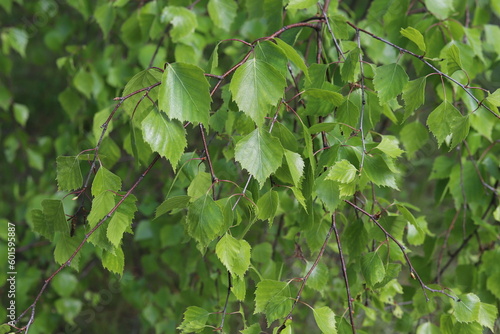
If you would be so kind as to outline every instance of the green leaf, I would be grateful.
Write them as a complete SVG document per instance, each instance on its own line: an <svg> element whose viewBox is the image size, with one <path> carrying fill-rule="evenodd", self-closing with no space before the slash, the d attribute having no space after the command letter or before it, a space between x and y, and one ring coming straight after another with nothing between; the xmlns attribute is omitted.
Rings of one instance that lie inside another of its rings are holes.
<svg viewBox="0 0 500 334"><path fill-rule="evenodd" d="M155 217L155 219L163 215L172 210L180 208L187 208L188 205L190 201L191 197L186 195L183 195L179 196L174 196L167 199L157 207Z"/></svg>
<svg viewBox="0 0 500 334"><path fill-rule="evenodd" d="M287 7L288 10L295 10L308 8L315 5L316 4L316 0L290 0Z"/></svg>
<svg viewBox="0 0 500 334"><path fill-rule="evenodd" d="M159 108L166 113L170 119L177 119L181 121L198 122L208 124L211 99L209 91L209 85L201 68L194 65L183 63L174 63L167 65L162 77L162 83L159 94Z"/></svg>
<svg viewBox="0 0 500 334"><path fill-rule="evenodd" d="M96 196L95 197L92 202L92 207L87 219L91 228L95 227L99 222L103 218L110 212L115 205L115 194L109 191L105 191Z"/></svg>
<svg viewBox="0 0 500 334"><path fill-rule="evenodd" d="M46 224L52 225L54 232L60 232L64 235L69 235L69 226L66 220L66 216L64 212L63 202L60 200L47 199L42 201L43 214L44 218Z"/></svg>
<svg viewBox="0 0 500 334"><path fill-rule="evenodd" d="M73 326L76 326L74 319L76 317L80 314L83 304L81 300L74 298L60 298L55 301L55 308L59 314L63 315L64 320L69 324Z"/></svg>
<svg viewBox="0 0 500 334"><path fill-rule="evenodd" d="M329 279L329 273L330 269L324 264L320 262L316 266L310 275L307 281L307 286L310 288L320 292L324 291L326 286L328 285ZM306 261L306 267L304 268L303 277L307 274L314 264L313 262ZM325 226L327 224L321 224ZM319 228L318 231L322 231ZM311 247L312 249L317 247ZM321 247L319 245L318 249Z"/></svg>
<svg viewBox="0 0 500 334"><path fill-rule="evenodd" d="M403 144L405 148L407 156L411 159L415 156L413 155L426 144L429 138L427 129L420 122L416 121L411 123L406 124L400 131L400 137Z"/></svg>
<svg viewBox="0 0 500 334"><path fill-rule="evenodd" d="M342 79L345 82L353 82L355 81L355 77L356 71L358 67L360 59L360 52L361 52L359 48L355 47L348 54L341 69L341 73Z"/></svg>
<svg viewBox="0 0 500 334"><path fill-rule="evenodd" d="M94 16L102 31L104 35L104 38L107 38L115 20L116 15L115 10L112 3L105 3L96 8L95 13L94 11Z"/></svg>
<svg viewBox="0 0 500 334"><path fill-rule="evenodd" d="M158 153L169 160L171 164L175 167L180 159L188 142L185 137L186 133L184 128L178 120L170 120L165 114L160 112L154 108L142 122L142 130L145 142L148 143L153 151Z"/></svg>
<svg viewBox="0 0 500 334"><path fill-rule="evenodd" d="M29 110L27 106L23 104L15 103L14 103L13 107L14 117L17 122L24 128L29 117Z"/></svg>
<svg viewBox="0 0 500 334"><path fill-rule="evenodd" d="M396 137L388 135L384 135L383 137L382 135L382 140L375 148L383 152L388 156L392 158L396 158L400 156L404 151L399 148L399 142Z"/></svg>
<svg viewBox="0 0 500 334"><path fill-rule="evenodd" d="M364 162L363 171L373 183L379 186L387 186L397 190L398 188L395 178L395 174L389 167L383 157L379 154L375 154L371 155L366 155Z"/></svg>
<svg viewBox="0 0 500 334"><path fill-rule="evenodd" d="M285 317L290 312L292 305L292 301L290 297L290 293L288 283L284 282L267 279L258 282L255 294L255 302L256 304L254 314L259 313L264 313L266 316L268 324L272 323L275 320Z"/></svg>
<svg viewBox="0 0 500 334"><path fill-rule="evenodd" d="M288 60L282 48L281 48L275 43L269 40L270 41L260 41L255 45L254 52L254 56L256 60L265 62L270 65L278 71L282 76L286 78L289 72L288 69Z"/></svg>
<svg viewBox="0 0 500 334"><path fill-rule="evenodd" d="M235 101L240 109L253 119L258 126L262 125L264 121L264 117L268 115L272 107L276 105L279 100L283 95L283 91L286 85L286 79L273 66L261 60L255 59L250 59L237 69L234 74L229 87Z"/></svg>
<svg viewBox="0 0 500 334"><path fill-rule="evenodd" d="M430 130L436 138L439 146L445 141L446 137L452 134L452 126L464 127L468 124L463 124L459 121L456 121L461 117L463 117L457 109L449 102L445 100L436 108L430 113L427 120L427 124ZM462 130L458 135L460 138L465 133L463 128Z"/></svg>
<svg viewBox="0 0 500 334"><path fill-rule="evenodd" d="M90 99L92 92L92 91L94 84L94 80L92 76L92 74L87 71L82 67L81 67L73 79L73 84L77 90L81 93L88 99Z"/></svg>
<svg viewBox="0 0 500 334"><path fill-rule="evenodd" d="M470 120L469 115L463 116L457 114L457 117L452 119L450 126L452 133L452 141L450 146L450 150L454 148L466 138L469 132L470 124Z"/></svg>
<svg viewBox="0 0 500 334"><path fill-rule="evenodd" d="M259 198L257 202L257 206L259 210L258 213L257 218L263 220L268 220L272 222L278 208L279 202L279 197L277 192L271 189Z"/></svg>
<svg viewBox="0 0 500 334"><path fill-rule="evenodd" d="M410 26L411 27L404 28L406 29L401 28L400 32L403 36L407 38L417 45L420 50L424 52L426 52L426 47L423 35L416 29Z"/></svg>
<svg viewBox="0 0 500 334"><path fill-rule="evenodd" d="M498 317L498 311L496 306L491 304L484 303L480 303L480 306L478 314L478 322L483 326L488 328L493 332L494 332L494 328L495 322Z"/></svg>
<svg viewBox="0 0 500 334"><path fill-rule="evenodd" d="M300 182L304 172L304 167L305 165L303 160L300 154L285 149L284 152L286 162L288 166L289 171L293 181L293 184L298 187L300 184Z"/></svg>
<svg viewBox="0 0 500 334"><path fill-rule="evenodd" d="M358 171L357 171L356 167L351 164L348 160L342 159L334 164L330 169L326 178L326 179L340 182L345 184L350 183L355 180L356 175Z"/></svg>
<svg viewBox="0 0 500 334"><path fill-rule="evenodd" d="M102 257L102 264L104 268L121 276L123 275L124 265L124 255L123 251L121 247L117 247L114 249L114 253L108 251L104 251Z"/></svg>
<svg viewBox="0 0 500 334"><path fill-rule="evenodd" d="M235 275L242 278L250 265L251 252L251 247L249 243L243 239L239 240L226 233L218 242L215 249L217 256L219 259L233 276Z"/></svg>
<svg viewBox="0 0 500 334"><path fill-rule="evenodd" d="M408 81L408 76L402 66L398 64L394 63L392 64L384 65L376 68L374 77L373 82L375 88L378 94L380 106L386 103L390 100L398 96L403 90Z"/></svg>
<svg viewBox="0 0 500 334"><path fill-rule="evenodd" d="M215 25L227 31L229 31L232 23L236 17L237 13L237 3L233 0L209 0L207 7L209 15Z"/></svg>
<svg viewBox="0 0 500 334"><path fill-rule="evenodd" d="M303 95L307 97L311 97L317 99L328 102L334 106L340 106L344 101L344 97L340 94L329 90L323 89L313 88L309 88L304 91Z"/></svg>
<svg viewBox="0 0 500 334"><path fill-rule="evenodd" d="M204 196L200 197L192 203L190 205L188 209L187 222L186 220L188 234L197 241L202 248L204 248L221 233L221 229L224 224L224 218L222 210L212 198L209 194Z"/></svg>
<svg viewBox="0 0 500 334"><path fill-rule="evenodd" d="M367 284L372 287L377 283L382 281L385 276L385 269L384 265L377 252L371 252L366 254L361 257L361 270Z"/></svg>
<svg viewBox="0 0 500 334"><path fill-rule="evenodd" d="M296 49L282 40L278 38L277 38L273 40L275 40L277 44L283 51L289 60L295 64L305 75L308 80L309 78L309 72L307 67L303 59L299 54Z"/></svg>
<svg viewBox="0 0 500 334"><path fill-rule="evenodd" d="M452 304L454 311L453 315L459 322L463 322L467 323L471 322L478 321L479 317L479 312L481 305L479 297L472 293L467 293L469 294L459 296L460 300L455 302Z"/></svg>
<svg viewBox="0 0 500 334"><path fill-rule="evenodd" d="M488 95L488 96L486 99L494 105L498 107L499 105L500 107L500 89L498 89L494 92Z"/></svg>
<svg viewBox="0 0 500 334"><path fill-rule="evenodd" d="M209 312L202 308L195 306L189 306L184 313L184 318L181 324L177 329L181 329L181 333L186 333L199 332L206 327L206 323L210 314Z"/></svg>
<svg viewBox="0 0 500 334"><path fill-rule="evenodd" d="M438 1L432 0L425 0L425 5L428 10L437 18L440 20L444 20L448 18L452 13L454 11L453 0L442 0Z"/></svg>
<svg viewBox="0 0 500 334"><path fill-rule="evenodd" d="M259 334L262 332L261 329L260 325L257 323L255 324L253 324L245 329L241 330L241 334Z"/></svg>
<svg viewBox="0 0 500 334"><path fill-rule="evenodd" d="M313 313L316 323L322 332L326 334L336 334L337 332L335 316L334 312L327 306L323 306L315 309L313 309Z"/></svg>
<svg viewBox="0 0 500 334"><path fill-rule="evenodd" d="M57 172L57 176L58 188L61 190L69 191L77 189L83 186L83 178L81 173L80 164L78 157L72 156L60 156L56 158Z"/></svg>
<svg viewBox="0 0 500 334"><path fill-rule="evenodd" d="M107 237L112 244L113 244L115 248L118 248L123 237L124 232L128 231L132 232L131 226L137 208L135 203L138 199L133 195L129 195L121 204L117 209L111 218L108 225L107 230Z"/></svg>
<svg viewBox="0 0 500 334"><path fill-rule="evenodd" d="M424 104L425 100L425 94L426 78L425 76L415 80L409 81L403 91L402 97L405 102L405 111L403 121L404 121L413 114L414 111Z"/></svg>
<svg viewBox="0 0 500 334"><path fill-rule="evenodd" d="M162 73L155 69L147 69L136 74L129 80L124 89L122 95L127 96L141 89L143 89L152 86L162 81ZM129 116L132 116L134 109L137 109L136 114L132 120L136 120L138 116L140 116L144 110L151 108L151 104L147 98L142 100L141 99L146 92L142 92L128 97L123 103L123 107ZM148 95L155 102L158 98L158 88L156 88L149 90ZM141 121L144 118L140 118Z"/></svg>
<svg viewBox="0 0 500 334"><path fill-rule="evenodd" d="M101 166L98 171L93 181L92 186L91 192L94 197L104 192L118 192L121 188L121 178L107 169L105 167Z"/></svg>
<svg viewBox="0 0 500 334"><path fill-rule="evenodd" d="M452 44L447 51L448 58L447 65L447 70L449 75L450 75L459 70L463 69L461 60L460 55L460 51L456 44Z"/></svg>
<svg viewBox="0 0 500 334"><path fill-rule="evenodd" d="M7 40L9 45L24 58L26 55L26 49L29 39L28 33L25 30L17 28L6 28L5 31ZM2 43L6 43L5 42L2 37Z"/></svg>
<svg viewBox="0 0 500 334"><path fill-rule="evenodd" d="M167 6L163 8L160 19L162 23L171 23L173 27L170 31L170 35L174 43L178 42L192 34L195 30L197 26L197 20L196 16L193 11L188 10L187 8L175 6Z"/></svg>
<svg viewBox="0 0 500 334"><path fill-rule="evenodd" d="M238 301L242 301L242 303L245 299L246 291L246 285L244 277L239 278L241 277L235 276L237 277L233 277L232 285L231 290Z"/></svg>
<svg viewBox="0 0 500 334"><path fill-rule="evenodd" d="M54 250L54 258L57 263L61 264L66 263L76 250L80 243L78 239L70 236L69 233L59 234L59 237L56 242L56 246ZM80 260L81 254L79 251L72 260L70 265L77 270Z"/></svg>
<svg viewBox="0 0 500 334"><path fill-rule="evenodd" d="M325 173L315 180L314 185L314 190L319 198L325 206L330 213L334 212L340 203L340 196L339 185L337 182L327 179Z"/></svg>
<svg viewBox="0 0 500 334"><path fill-rule="evenodd" d="M77 277L73 274L68 272L61 272L56 276L55 276L51 282L51 285L60 297L69 297L74 291L78 285L78 281Z"/></svg>
<svg viewBox="0 0 500 334"><path fill-rule="evenodd" d="M284 150L279 141L267 132L262 130L261 127L253 131L248 135L243 138L236 144L235 151L235 158L250 174L254 176L262 187L267 178L281 166L284 153Z"/></svg>

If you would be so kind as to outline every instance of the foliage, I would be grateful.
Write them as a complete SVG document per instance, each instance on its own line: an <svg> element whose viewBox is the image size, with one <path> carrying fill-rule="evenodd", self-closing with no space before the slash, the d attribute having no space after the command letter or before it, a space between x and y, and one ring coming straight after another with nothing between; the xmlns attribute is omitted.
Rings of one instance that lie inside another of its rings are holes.
<svg viewBox="0 0 500 334"><path fill-rule="evenodd" d="M500 8L496 1L416 1L202 0L189 3L179 0L128 1L0 0L1 20L0 82L1 136L3 152L1 225L15 224L17 253L16 327L26 333L76 332L183 333L286 333L310 331L328 333L478 333L499 331L498 310L500 299L499 239L499 178L500 92L495 78L499 70ZM1 261L1 288L7 290L7 266ZM7 227L0 234L2 255L7 248ZM4 323L0 333L15 331ZM9 320L4 306L0 318Z"/></svg>

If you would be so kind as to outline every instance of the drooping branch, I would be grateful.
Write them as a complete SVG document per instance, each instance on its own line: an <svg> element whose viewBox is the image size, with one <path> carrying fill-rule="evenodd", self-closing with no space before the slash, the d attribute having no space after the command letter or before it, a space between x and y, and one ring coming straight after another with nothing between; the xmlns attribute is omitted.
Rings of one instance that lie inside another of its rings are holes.
<svg viewBox="0 0 500 334"><path fill-rule="evenodd" d="M497 118L500 119L500 115L494 111L477 98L469 89L470 87L461 83L455 79L441 71L425 59L423 55L419 55L415 53L401 47L378 36L368 31L358 27L350 22L345 22L357 31L360 31L368 35L373 38L378 40L400 51L400 52L408 54L418 59L433 70L442 77L443 77L454 83L460 87L477 103L478 107L482 106Z"/></svg>
<svg viewBox="0 0 500 334"><path fill-rule="evenodd" d="M348 204L358 211L366 216L384 233L386 237L392 240L400 249L410 270L410 274L412 278L417 279L423 291L427 301L429 301L426 291L443 294L456 301L459 299L453 296L445 291L444 290L434 289L426 285L420 277L418 273L414 268L404 246L391 234L380 224L377 217L367 212L363 209L348 200L343 200Z"/></svg>
<svg viewBox="0 0 500 334"><path fill-rule="evenodd" d="M159 159L161 157L157 154L151 163L130 188L120 199L112 209L89 231L69 258L55 271L45 280L43 285L36 297L34 301L26 310L22 312L14 322L16 325L26 313L31 309L31 315L26 325L19 330L27 334L31 325L34 321L35 311L36 306L40 298L53 278L66 267L70 265L72 261L80 251L92 234L110 218L114 213L131 194L152 168Z"/></svg>

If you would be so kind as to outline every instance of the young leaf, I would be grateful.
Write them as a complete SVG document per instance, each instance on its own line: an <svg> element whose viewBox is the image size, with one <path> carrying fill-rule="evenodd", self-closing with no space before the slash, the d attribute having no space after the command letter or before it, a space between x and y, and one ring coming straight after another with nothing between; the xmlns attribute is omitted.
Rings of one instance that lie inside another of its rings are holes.
<svg viewBox="0 0 500 334"><path fill-rule="evenodd" d="M236 276L237 277L233 277L231 290L238 301L242 301L242 303L245 299L246 291L246 286L244 277L240 277Z"/></svg>
<svg viewBox="0 0 500 334"><path fill-rule="evenodd" d="M206 327L206 323L210 314L209 312L202 308L195 306L189 306L184 313L184 318L181 324L177 329L181 329L181 333L186 333L199 332Z"/></svg>
<svg viewBox="0 0 500 334"><path fill-rule="evenodd" d="M94 197L106 191L111 192L116 192L120 190L121 186L121 178L107 169L105 167L101 166L98 171L93 181L92 186L91 192Z"/></svg>
<svg viewBox="0 0 500 334"><path fill-rule="evenodd" d="M262 187L268 177L281 166L284 153L284 149L278 140L267 132L259 128L243 138L236 144L235 151L235 158L250 174L254 176Z"/></svg>
<svg viewBox="0 0 500 334"><path fill-rule="evenodd" d="M263 220L269 220L272 224L272 221L276 213L279 203L279 197L277 192L271 189L268 192L261 196L257 202L257 206L259 210L258 213L257 218Z"/></svg>
<svg viewBox="0 0 500 334"><path fill-rule="evenodd" d="M148 143L153 151L157 152L162 156L167 158L174 167L176 166L183 153L187 143L185 136L185 128L176 120L169 120L166 115L158 111L157 109L153 109L149 114L142 122L142 128L144 139L144 141Z"/></svg>
<svg viewBox="0 0 500 334"><path fill-rule="evenodd" d="M405 102L405 111L403 121L404 121L413 114L413 112L421 106L425 101L425 96L426 76L410 81L406 86L403 91L402 97Z"/></svg>
<svg viewBox="0 0 500 334"><path fill-rule="evenodd" d="M80 188L83 184L83 180L80 167L80 163L77 157L73 156L60 156L56 158L57 170L57 176L58 188L61 190L69 191Z"/></svg>
<svg viewBox="0 0 500 334"><path fill-rule="evenodd" d="M167 6L163 8L163 10L160 19L162 23L171 23L173 27L170 31L170 35L174 43L178 42L182 39L192 34L195 30L197 26L197 20L196 16L193 11L183 7L173 6Z"/></svg>
<svg viewBox="0 0 500 334"><path fill-rule="evenodd" d="M285 317L291 309L292 303L288 283L284 282L266 279L258 282L255 294L255 302L256 304L254 314L259 313L265 313L268 324L272 323L274 320Z"/></svg>
<svg viewBox="0 0 500 334"><path fill-rule="evenodd" d="M92 203L92 207L87 219L91 228L95 227L103 217L107 215L115 205L115 194L109 191L105 191L94 197Z"/></svg>
<svg viewBox="0 0 500 334"><path fill-rule="evenodd" d="M212 198L210 195L206 195L199 198L189 205L188 211L187 222L186 220L188 234L197 241L202 248L204 248L216 237L220 234L222 226L224 225L224 218L222 210Z"/></svg>
<svg viewBox="0 0 500 334"><path fill-rule="evenodd" d="M239 276L241 279L250 266L250 262L251 252L250 254L251 247L248 242L242 239L240 240L234 238L230 234L226 233L219 241L216 246L216 254L219 259L233 276Z"/></svg>
<svg viewBox="0 0 500 334"><path fill-rule="evenodd" d="M183 63L168 64L162 76L162 84L159 88L159 108L166 113L170 119L177 119L181 121L198 122L208 124L211 99L209 92L209 85L202 70L198 67L194 65Z"/></svg>
<svg viewBox="0 0 500 334"><path fill-rule="evenodd" d="M399 148L399 143L396 137L388 135L384 135L381 142L375 148L383 152L388 156L392 158L396 158L400 156L404 151Z"/></svg>
<svg viewBox="0 0 500 334"><path fill-rule="evenodd" d="M403 90L405 86L408 81L408 76L402 66L398 64L394 63L392 64L384 65L376 68L374 77L373 82L375 88L378 93L379 101L380 105L383 105L391 99L399 95Z"/></svg>
<svg viewBox="0 0 500 334"><path fill-rule="evenodd" d="M459 322L463 322L467 323L471 322L478 321L481 304L479 297L472 293L469 293L465 295L459 296L460 300L453 303L453 307L454 311L453 315Z"/></svg>
<svg viewBox="0 0 500 334"><path fill-rule="evenodd" d="M240 109L253 119L258 126L262 125L272 106L276 105L278 101L283 95L283 90L287 84L284 76L276 69L271 65L261 60L255 59L250 59L237 69L234 74L229 87L235 101Z"/></svg>
<svg viewBox="0 0 500 334"><path fill-rule="evenodd" d="M416 29L410 26L411 27L404 28L406 29L401 28L400 32L403 36L407 38L416 44L421 51L426 52L426 47L423 35Z"/></svg>
<svg viewBox="0 0 500 334"><path fill-rule="evenodd" d="M349 183L355 180L357 171L356 167L351 164L348 160L342 159L334 164L330 169L326 178L326 179L340 182L341 183Z"/></svg>
<svg viewBox="0 0 500 334"><path fill-rule="evenodd" d="M322 332L326 334L336 334L337 332L335 316L334 312L327 306L323 306L315 309L313 309L313 313L316 323Z"/></svg>
<svg viewBox="0 0 500 334"><path fill-rule="evenodd" d="M430 130L436 138L439 146L443 143L448 135L452 134L452 124L456 124L458 118L462 117L459 111L449 102L445 100L436 108L430 113L427 120L427 124ZM462 128L461 135L464 134L463 130Z"/></svg>
<svg viewBox="0 0 500 334"><path fill-rule="evenodd" d="M104 268L121 276L123 275L125 260L123 251L121 247L115 247L114 252L103 251L102 259L102 264Z"/></svg>
<svg viewBox="0 0 500 334"><path fill-rule="evenodd" d="M137 198L133 195L129 195L121 205L117 209L111 218L108 225L107 230L107 237L111 242L117 249L123 237L124 232L128 231L131 232L131 227L132 221L137 210L136 204Z"/></svg>
<svg viewBox="0 0 500 334"><path fill-rule="evenodd" d="M385 269L384 265L377 252L371 252L366 254L361 257L361 270L367 284L372 287L377 283L382 281L385 276Z"/></svg>
<svg viewBox="0 0 500 334"><path fill-rule="evenodd" d="M237 14L237 3L233 0L209 0L207 7L209 15L215 25L227 31L229 31L232 24Z"/></svg>

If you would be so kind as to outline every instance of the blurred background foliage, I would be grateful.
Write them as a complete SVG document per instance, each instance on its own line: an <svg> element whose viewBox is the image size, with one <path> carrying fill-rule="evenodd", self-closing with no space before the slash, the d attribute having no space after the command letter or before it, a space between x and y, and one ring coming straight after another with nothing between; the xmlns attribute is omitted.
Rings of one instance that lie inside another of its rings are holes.
<svg viewBox="0 0 500 334"><path fill-rule="evenodd" d="M32 232L31 210L39 207L44 198L63 198L68 212L76 205L66 193L57 191L55 158L61 155L73 155L94 147L100 132L99 128L115 105L113 98L120 96L129 79L135 74L151 66L163 67L164 62L182 61L195 64L209 72L214 49L219 41L228 38L239 38L249 42L277 31L284 25L307 19L317 13L316 3L306 9L284 12L282 0L240 1L234 18L210 13L209 1L163 0L146 1L132 0L0 0L0 135L2 156L0 166L0 223L15 222L17 235L17 312L29 306L45 278L57 268L49 242ZM173 182L174 174L167 161L161 161L162 168L155 167L134 194L139 199L133 234L124 238L126 267L122 278L102 269L93 247L84 247L79 271L66 269L56 277L37 307L36 321L29 333L173 333L182 319L182 314L189 305L207 306L206 295L218 301L224 299L227 280L224 267L213 257L202 258L192 243L184 243L184 228L172 223L184 220L182 211L152 222L154 212ZM400 27L408 25L427 25L428 57L439 58L445 40L452 38L460 40L479 36L481 55L467 54L469 74L476 84L492 92L500 86L499 76L500 6L496 1L453 1L455 11L451 19L439 23L445 28L432 30L438 21L427 15L420 1L347 0L330 2L330 14L340 14L370 31L410 50L415 47L400 35ZM448 178L439 176L432 168L436 156L444 154L428 135L422 135L424 143L402 162L406 177L399 200L408 202L422 210L420 214L427 217L432 231L443 233L447 227L438 225L457 219L453 197L448 195L436 209L448 184ZM107 163L126 185L132 184L148 162L147 157L138 164L126 149L128 129L126 114L119 110L108 139L100 150ZM373 332L410 332L414 325L414 318L403 316L393 320L393 311L376 313L384 317L381 321L372 310L365 308L364 326L371 326ZM465 261L454 268L455 275L447 280L469 291L471 283L482 292L480 300L498 305L498 300L477 282L485 282L472 273L474 265ZM363 49L368 60L378 64L390 64L400 57L399 52L363 35ZM220 74L238 62L246 52L240 44L227 42L219 46L218 66L213 74ZM254 232L253 261L261 266L261 270L277 270L278 266L266 266L266 259L271 256L270 244ZM425 105L419 110L420 115L429 113L441 93L438 76L429 78ZM438 252L434 239L428 239L412 258L418 269L426 268L428 259L423 255ZM167 5L188 8L194 19L187 13L184 21L171 25L161 10ZM421 294L414 294L415 317L426 315L431 318L437 302L425 303ZM489 134L492 142L498 141L499 125L487 114L476 127ZM189 163L173 190L173 194L189 184L201 167ZM497 247L498 223L480 235ZM414 59L407 61L405 69L412 78L422 70L422 65ZM330 270L329 277L340 277L336 259L325 259L324 270ZM456 164L456 152L451 152L439 160L444 171ZM282 240L285 255L294 252L293 230ZM471 143L474 155L485 153L488 146L473 137ZM493 158L483 168L488 169L491 177L498 176L498 160ZM344 293L341 280L336 280L334 291L323 292L343 299ZM286 221L287 198L281 195L282 205L276 219ZM450 244L459 245L463 238L462 228L450 236ZM282 224L276 223L272 226L261 224L266 233L275 234ZM200 140L191 138L187 153L201 148ZM432 281L434 272L419 270L424 281ZM4 284L7 270L0 262L0 284ZM479 32L464 30L464 21L471 27L479 27ZM472 189L471 196L485 196L483 190ZM308 64L316 62L313 53L305 56ZM287 37L301 40L309 31ZM335 54L335 47L327 44L326 53ZM400 132L402 125L390 125L393 132ZM215 95L214 104L223 103L221 96ZM0 308L0 319L6 318L5 308ZM404 292L411 297L418 286ZM237 323L241 320L230 316L229 322ZM1 228L0 239L5 239L5 229ZM499 150L492 145L491 155ZM397 11L392 17L388 9ZM415 14L406 17L407 10ZM466 49L470 54L478 49ZM5 243L0 243L4 255Z"/></svg>

